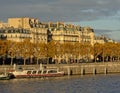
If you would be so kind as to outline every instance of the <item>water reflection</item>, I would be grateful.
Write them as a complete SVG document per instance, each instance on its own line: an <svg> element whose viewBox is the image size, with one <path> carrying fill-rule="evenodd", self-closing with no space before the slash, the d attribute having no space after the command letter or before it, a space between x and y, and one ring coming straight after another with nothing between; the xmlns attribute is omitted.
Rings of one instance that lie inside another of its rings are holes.
<svg viewBox="0 0 120 93"><path fill-rule="evenodd" d="M0 81L0 93L119 93L120 91L120 75L97 75L95 76L72 76L68 77L68 76L63 77L49 78L45 78L27 79L15 79L6 81Z"/></svg>

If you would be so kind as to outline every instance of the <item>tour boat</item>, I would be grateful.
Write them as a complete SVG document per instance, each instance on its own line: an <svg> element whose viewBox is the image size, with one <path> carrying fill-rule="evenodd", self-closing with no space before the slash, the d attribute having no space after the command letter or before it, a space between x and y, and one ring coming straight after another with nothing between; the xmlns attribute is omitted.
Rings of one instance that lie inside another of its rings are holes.
<svg viewBox="0 0 120 93"><path fill-rule="evenodd" d="M14 75L13 76L16 78L34 78L47 77L54 77L63 76L64 74L64 72L63 71L59 71L56 69L48 69L34 70L35 69L29 70L25 70L21 69L19 70L15 70L12 72L9 73Z"/></svg>
<svg viewBox="0 0 120 93"><path fill-rule="evenodd" d="M4 69L5 71L1 72L0 75L0 80L9 80L11 78L11 74L6 73L6 68Z"/></svg>
<svg viewBox="0 0 120 93"><path fill-rule="evenodd" d="M3 73L1 74L0 75L0 80L6 80L10 79L9 75Z"/></svg>

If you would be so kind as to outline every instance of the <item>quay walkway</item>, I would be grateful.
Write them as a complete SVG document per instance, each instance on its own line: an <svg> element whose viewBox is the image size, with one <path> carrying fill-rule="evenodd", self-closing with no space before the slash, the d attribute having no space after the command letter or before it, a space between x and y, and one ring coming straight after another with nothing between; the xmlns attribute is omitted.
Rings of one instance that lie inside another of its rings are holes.
<svg viewBox="0 0 120 93"><path fill-rule="evenodd" d="M92 75L99 74L107 74L116 73L120 73L120 62L106 62L102 63L103 62L99 63L86 63L70 64L51 64L43 65L44 67L51 68L57 68L61 71L64 71L65 73L65 75L79 75L94 74ZM15 66L5 65L0 65L0 72L3 72L6 68L6 71L9 71L14 69L13 67ZM36 69L40 68L40 65L18 65L20 66L24 69L34 69L38 68Z"/></svg>

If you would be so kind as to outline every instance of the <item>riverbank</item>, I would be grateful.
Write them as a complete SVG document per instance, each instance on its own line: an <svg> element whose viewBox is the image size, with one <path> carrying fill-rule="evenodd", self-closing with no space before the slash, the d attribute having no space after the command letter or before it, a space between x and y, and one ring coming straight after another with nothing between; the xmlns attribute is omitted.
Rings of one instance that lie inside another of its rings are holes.
<svg viewBox="0 0 120 93"><path fill-rule="evenodd" d="M57 68L61 71L64 71L65 73L65 75L79 75L94 74L92 75L99 74L105 74L116 73L120 73L120 62L107 62L103 63L87 63L71 64L54 64L42 65L48 68ZM0 68L0 72L2 72L6 70L6 71L10 71L14 69L13 67L15 66L5 65L1 65ZM40 65L19 65L19 67L22 67L24 69L36 69L40 68Z"/></svg>

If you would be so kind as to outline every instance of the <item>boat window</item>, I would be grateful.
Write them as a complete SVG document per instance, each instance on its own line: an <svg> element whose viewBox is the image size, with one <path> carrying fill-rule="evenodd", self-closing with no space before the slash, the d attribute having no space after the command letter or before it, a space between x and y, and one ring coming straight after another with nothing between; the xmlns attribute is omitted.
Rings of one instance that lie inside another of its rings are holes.
<svg viewBox="0 0 120 93"><path fill-rule="evenodd" d="M33 71L32 74L36 74L36 71Z"/></svg>
<svg viewBox="0 0 120 93"><path fill-rule="evenodd" d="M38 71L38 74L41 74L42 71Z"/></svg>
<svg viewBox="0 0 120 93"><path fill-rule="evenodd" d="M57 73L57 71L55 70L49 70L48 73Z"/></svg>
<svg viewBox="0 0 120 93"><path fill-rule="evenodd" d="M27 71L27 74L31 74L31 71Z"/></svg>

